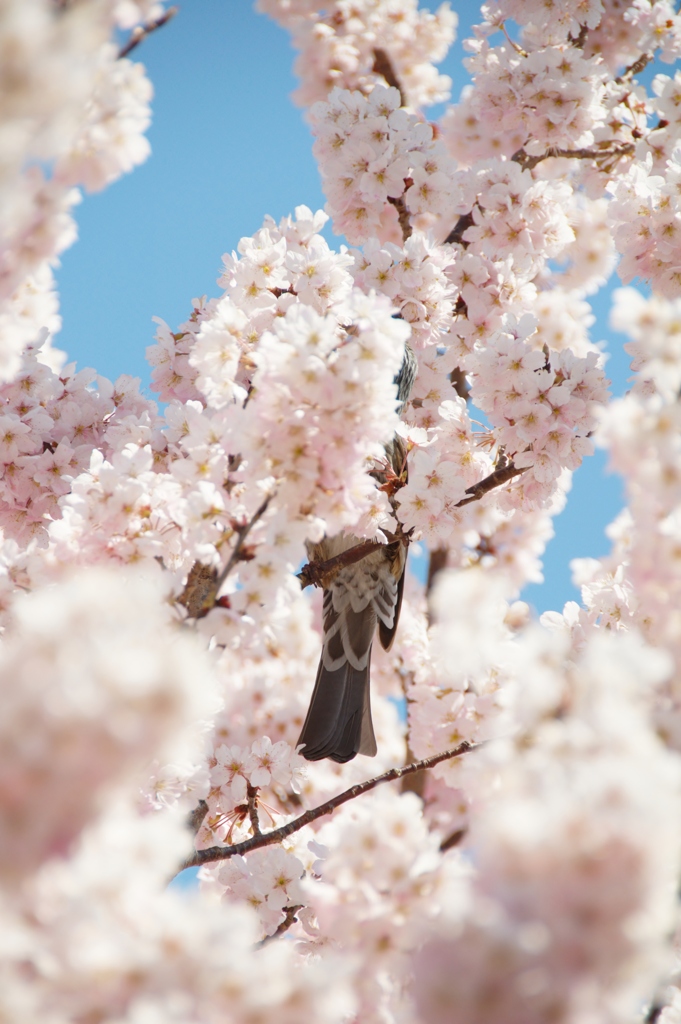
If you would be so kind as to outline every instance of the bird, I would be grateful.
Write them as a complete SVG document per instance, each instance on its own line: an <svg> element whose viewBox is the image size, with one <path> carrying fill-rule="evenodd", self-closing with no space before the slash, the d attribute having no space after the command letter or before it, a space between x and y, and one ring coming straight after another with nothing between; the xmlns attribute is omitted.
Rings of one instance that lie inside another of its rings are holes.
<svg viewBox="0 0 681 1024"><path fill-rule="evenodd" d="M323 591L323 643L315 684L306 718L297 744L303 757L311 762L327 758L344 764L360 753L374 757L377 749L371 714L370 697L370 664L372 647L377 627L380 643L388 651L394 641L402 600L407 550L401 539L393 543L378 546L361 560L338 570ZM310 560L325 561L361 543L362 539L350 533L341 533L307 545ZM396 377L398 408L400 412L409 397L417 373L417 362L411 347L407 345L401 367ZM406 464L406 449L401 438L396 436L385 447L387 459L396 474L400 475ZM379 470L372 475L385 482Z"/></svg>

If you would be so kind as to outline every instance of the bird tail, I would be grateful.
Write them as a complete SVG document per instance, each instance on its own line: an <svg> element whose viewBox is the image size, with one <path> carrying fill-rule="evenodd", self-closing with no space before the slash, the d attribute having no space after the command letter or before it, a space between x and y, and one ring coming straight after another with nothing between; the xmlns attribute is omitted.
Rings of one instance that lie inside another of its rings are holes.
<svg viewBox="0 0 681 1024"><path fill-rule="evenodd" d="M311 702L298 742L304 744L303 755L307 760L331 759L339 763L346 763L358 753L374 756L377 750L371 715L370 700L370 670L371 648L377 620L376 613L371 603L356 612L349 603L339 611L334 607L333 592L331 588L324 593L324 643Z"/></svg>
<svg viewBox="0 0 681 1024"><path fill-rule="evenodd" d="M298 742L304 744L303 757L312 761L327 758L339 763L344 763L352 759L358 753L374 756L377 750L371 715L370 700L369 663L362 669L356 669L347 662L337 670L331 671L326 668L322 659L319 666L313 694L306 719Z"/></svg>

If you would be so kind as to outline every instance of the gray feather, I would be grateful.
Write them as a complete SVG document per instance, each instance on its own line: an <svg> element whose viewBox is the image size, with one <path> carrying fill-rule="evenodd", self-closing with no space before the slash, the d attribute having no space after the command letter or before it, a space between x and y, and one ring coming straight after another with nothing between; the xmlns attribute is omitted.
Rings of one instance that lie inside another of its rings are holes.
<svg viewBox="0 0 681 1024"><path fill-rule="evenodd" d="M347 662L333 672L326 668L321 658L310 706L298 743L305 744L302 756L311 761L329 758L339 763L344 763L352 759L359 752L373 757L377 750L371 717L369 690L369 661L362 670L354 668Z"/></svg>

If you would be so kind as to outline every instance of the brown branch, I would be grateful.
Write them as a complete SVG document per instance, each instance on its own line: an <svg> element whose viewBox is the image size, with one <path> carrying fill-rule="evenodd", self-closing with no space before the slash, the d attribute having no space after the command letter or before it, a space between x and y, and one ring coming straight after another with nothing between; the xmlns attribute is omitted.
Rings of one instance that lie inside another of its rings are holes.
<svg viewBox="0 0 681 1024"><path fill-rule="evenodd" d="M123 45L118 54L118 59L125 58L147 37L152 33L169 22L179 12L179 7L175 5L168 9L156 18L143 25L138 25L133 29L127 42Z"/></svg>
<svg viewBox="0 0 681 1024"><path fill-rule="evenodd" d="M216 595L238 561L242 560L244 543L252 527L259 521L266 511L272 496L270 494L260 506L249 521L242 526L237 528L236 532L238 538L235 546L226 565L216 578Z"/></svg>
<svg viewBox="0 0 681 1024"><path fill-rule="evenodd" d="M248 812L254 836L261 836L262 832L260 827L259 816L257 806L257 788L248 783L247 786L247 800Z"/></svg>
<svg viewBox="0 0 681 1024"><path fill-rule="evenodd" d="M284 909L285 917L273 934L267 936L257 943L255 947L257 949L261 948L282 935L297 921L297 914L303 907L303 905L294 905Z"/></svg>
<svg viewBox="0 0 681 1024"><path fill-rule="evenodd" d="M480 481L476 484L466 489L466 493L469 497L464 498L457 502L454 507L462 507L474 501L479 500L490 491L502 485L515 477L520 475L526 471L529 467L517 468L511 462L494 471L494 472L487 477Z"/></svg>
<svg viewBox="0 0 681 1024"><path fill-rule="evenodd" d="M456 224L445 240L445 244L460 244L465 247L467 244L463 239L463 235L468 228L474 225L473 212L472 211L460 216Z"/></svg>
<svg viewBox="0 0 681 1024"><path fill-rule="evenodd" d="M586 24L582 24L576 37L569 35L568 38L569 43L574 47L583 49L587 39L589 30Z"/></svg>
<svg viewBox="0 0 681 1024"><path fill-rule="evenodd" d="M374 73L382 75L389 87L394 87L400 92L400 106L404 108L407 104L407 99L394 69L387 51L382 48L374 48L373 52L374 60L372 70Z"/></svg>
<svg viewBox="0 0 681 1024"><path fill-rule="evenodd" d="M598 163L610 158L618 159L623 156L628 156L634 153L635 147L633 143L624 143L597 150L585 148L571 150L552 147L540 155L528 155L522 148L515 153L511 159L520 164L523 169L531 170L544 160L551 158L584 159L589 159Z"/></svg>
<svg viewBox="0 0 681 1024"><path fill-rule="evenodd" d="M350 788L319 806L304 813L292 821L278 828L228 847L213 847L197 851L184 862L179 870L228 859L281 841L317 819L331 813L341 805L371 790L384 783L400 779L407 775L424 770L478 748L481 744L473 745L465 741L458 746L405 766L391 769L380 775Z"/></svg>
<svg viewBox="0 0 681 1024"><path fill-rule="evenodd" d="M470 388L465 373L461 368L457 366L450 373L449 378L458 396L468 402L470 395Z"/></svg>
<svg viewBox="0 0 681 1024"><path fill-rule="evenodd" d="M183 592L177 599L177 603L183 605L187 610L188 617L196 619L204 617L215 607L218 593L223 583L238 561L247 557L243 550L244 543L249 532L267 509L271 495L262 504L247 523L235 529L237 536L237 542L226 565L220 573L212 566L196 561L190 570Z"/></svg>
<svg viewBox="0 0 681 1024"><path fill-rule="evenodd" d="M393 197L388 197L388 203L394 206L397 212L400 227L404 241L411 237L413 229L409 217L409 212L405 204L404 195L397 198Z"/></svg>
<svg viewBox="0 0 681 1024"><path fill-rule="evenodd" d="M339 570L361 560L371 553L378 547L383 546L379 541L367 540L350 548L338 555L323 561L314 560L306 564L296 576L301 582L303 589L310 585L326 587Z"/></svg>
<svg viewBox="0 0 681 1024"><path fill-rule="evenodd" d="M360 561L369 555L378 547L384 546L379 541L367 540L350 548L338 555L323 561L312 560L305 565L297 575L303 589L311 585L327 588L340 569ZM507 463L479 482L466 489L466 497L455 503L454 507L462 507L481 498L490 491L502 485L525 472L528 467L518 469L511 463ZM389 534L389 543L395 543L400 539Z"/></svg>
<svg viewBox="0 0 681 1024"><path fill-rule="evenodd" d="M456 830L452 833L441 842L439 849L443 853L459 844L466 834L467 830L466 828Z"/></svg>
<svg viewBox="0 0 681 1024"><path fill-rule="evenodd" d="M519 164L525 170L531 170L548 158L589 159L599 163L604 163L608 160L615 160L621 157L633 155L635 148L634 143L607 143L599 150L584 148L571 150L552 147L540 155L528 155L522 147L514 153L511 160ZM445 239L445 244L460 244L465 248L468 243L462 238L466 231L474 225L473 210L460 216L456 224Z"/></svg>

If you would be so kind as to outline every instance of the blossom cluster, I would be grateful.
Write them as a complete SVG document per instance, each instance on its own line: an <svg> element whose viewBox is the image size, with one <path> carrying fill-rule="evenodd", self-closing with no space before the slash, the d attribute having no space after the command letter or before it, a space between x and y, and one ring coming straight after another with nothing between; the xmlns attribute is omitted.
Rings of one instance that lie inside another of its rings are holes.
<svg viewBox="0 0 681 1024"><path fill-rule="evenodd" d="M518 469L527 470L520 484L525 501L541 504L542 498L550 496L552 484L565 468L577 469L584 455L594 451L589 436L595 425L594 408L605 401L607 383L597 355L593 351L578 359L569 349L549 356L530 347L525 340L535 325L521 321L514 332L501 332L490 341L486 350L476 353L471 396L496 427L499 441Z"/></svg>
<svg viewBox="0 0 681 1024"><path fill-rule="evenodd" d="M324 98L334 86L367 93L381 79L392 86L392 74L397 74L404 97L404 105L419 107L448 99L451 82L448 76L439 74L434 66L442 60L454 40L457 18L445 2L434 12L418 8L417 0L361 0L350 5L338 0L323 4L306 0L257 0L258 9L274 18L292 34L292 44L301 52L294 65L302 83L293 96L299 104L305 106ZM392 73L381 65L380 52L389 54Z"/></svg>
<svg viewBox="0 0 681 1024"><path fill-rule="evenodd" d="M510 140L517 134L521 135L526 152L540 154L549 149L571 149L589 146L593 141L593 131L605 112L602 105L602 69L597 58L584 58L578 49L567 44L540 46L526 54L508 43L493 47L484 38L475 47L474 55L466 61L469 71L476 76L476 89L471 101L472 113L479 118L484 111L485 129ZM513 155L504 148L505 156Z"/></svg>
<svg viewBox="0 0 681 1024"><path fill-rule="evenodd" d="M140 429L150 435L158 421L155 406L139 393L140 380L122 376L114 385L100 377L92 370L75 371L73 364L57 372L41 361L43 338L36 344L29 344L23 356L20 370L11 382L0 385L0 465L3 473L0 488L0 525L6 537L25 541L35 537L43 545L47 543L46 529L48 521L62 518L59 499L71 493L73 480L89 467L94 449L107 454L122 449L129 436L138 440Z"/></svg>
<svg viewBox="0 0 681 1024"><path fill-rule="evenodd" d="M159 579L129 576L104 568L89 568L13 601L11 621L0 659L2 706L0 741L2 780L0 815L6 837L0 861L0 872L5 886L31 873L44 861L66 851L87 823L102 810L102 802L118 786L138 780L151 756L167 757L170 739L175 748L179 726L214 714L217 697L207 658L196 638L173 632L169 609L161 604L162 589Z"/></svg>
<svg viewBox="0 0 681 1024"><path fill-rule="evenodd" d="M531 174L512 161L490 160L482 167L475 167L462 176L465 188L471 196L473 223L462 235L468 251L502 262L511 258L514 272L521 278L531 281L542 268L546 259L560 256L575 237L565 213L571 190L568 184L533 180Z"/></svg>
<svg viewBox="0 0 681 1024"><path fill-rule="evenodd" d="M649 280L659 294L666 298L676 298L681 290L681 280L678 267L680 246L681 220L678 183L681 178L681 166L675 152L668 162L664 176L652 173L652 156L648 155L646 162L633 165L628 173L610 186L613 198L609 206L609 217L616 246L622 257L618 267L618 272L623 283L627 284L637 277Z"/></svg>
<svg viewBox="0 0 681 1024"><path fill-rule="evenodd" d="M375 290L389 296L403 319L411 325L410 343L414 349L436 344L449 327L455 306L456 289L446 272L453 258L450 248L445 245L434 246L422 233L415 233L400 246L387 242L382 245L375 239L368 240L363 249L353 252L355 262L352 271L355 282L363 291Z"/></svg>
<svg viewBox="0 0 681 1024"><path fill-rule="evenodd" d="M381 241L399 242L402 238L396 202L402 200L410 213L427 215L427 222L453 221L461 200L454 176L453 165L442 143L434 139L431 125L401 108L399 90L377 85L367 98L357 91L334 89L327 100L316 103L309 112L315 141L312 151L317 159L335 232L344 234L350 243L359 244L374 236Z"/></svg>
<svg viewBox="0 0 681 1024"><path fill-rule="evenodd" d="M285 800L285 792L300 793L302 781L306 775L306 761L283 740L274 743L266 736L250 744L250 748L221 744L215 748L209 759L209 789L206 799L207 810L197 836L197 846L200 848L226 842L232 842L235 835L240 835L244 827L252 829L253 823L248 816L247 797L260 801L263 797L253 791L263 788L278 793Z"/></svg>

